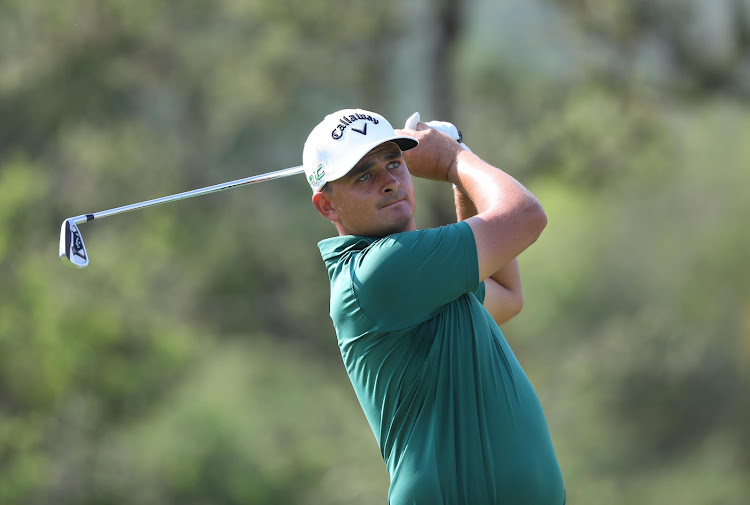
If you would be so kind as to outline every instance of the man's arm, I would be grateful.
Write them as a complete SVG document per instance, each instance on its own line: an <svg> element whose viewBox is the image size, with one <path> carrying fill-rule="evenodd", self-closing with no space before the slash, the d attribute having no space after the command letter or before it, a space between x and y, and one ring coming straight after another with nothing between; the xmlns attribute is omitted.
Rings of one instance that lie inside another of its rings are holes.
<svg viewBox="0 0 750 505"><path fill-rule="evenodd" d="M546 216L538 200L513 177L483 161L447 135L429 127L423 123L419 123L416 130L407 130L408 134L416 135L421 145L403 153L412 174L418 177L451 182L467 195L476 208L478 214L465 220L473 232L477 248L480 280L485 280L497 272L537 240L547 222Z"/></svg>
<svg viewBox="0 0 750 505"><path fill-rule="evenodd" d="M523 296L519 265L516 257L485 280L485 293L484 306L499 325L509 320L519 313L523 306ZM477 210L470 198L457 187L454 187L454 196L458 221L462 221L477 215Z"/></svg>

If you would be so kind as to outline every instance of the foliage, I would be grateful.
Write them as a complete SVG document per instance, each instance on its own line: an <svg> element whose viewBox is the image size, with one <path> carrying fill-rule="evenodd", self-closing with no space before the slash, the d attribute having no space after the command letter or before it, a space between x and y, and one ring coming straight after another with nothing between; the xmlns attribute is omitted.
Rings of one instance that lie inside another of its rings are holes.
<svg viewBox="0 0 750 505"><path fill-rule="evenodd" d="M0 314L0 504L384 503L388 481L378 450L342 368L328 314L328 285L316 244L335 230L312 210L309 189L301 178L254 186L82 225L92 264L83 271L64 269L54 257L62 218L299 164L307 131L327 112L354 105L384 111L396 126L414 110L437 109L432 85L419 58L441 34L425 3L234 0L169 2L71 0L63 3L10 0L0 4ZM750 400L750 236L744 223L750 212L750 122L746 101L747 9L742 2L720 2L716 12L733 11L735 22L727 33L701 21L699 2L527 2L506 1L509 18L491 16L495 2L467 4L462 31L451 33L454 66L446 66L457 94L456 120L473 150L529 185L545 206L550 223L538 243L521 256L527 307L504 329L543 401L572 503L745 504L748 496ZM533 13L566 42L557 47L565 72L539 64L528 45L505 47L500 38ZM441 224L452 211L449 188L418 180L420 225ZM689 58L690 33L704 33L712 40ZM489 19L493 31L480 36Z"/></svg>

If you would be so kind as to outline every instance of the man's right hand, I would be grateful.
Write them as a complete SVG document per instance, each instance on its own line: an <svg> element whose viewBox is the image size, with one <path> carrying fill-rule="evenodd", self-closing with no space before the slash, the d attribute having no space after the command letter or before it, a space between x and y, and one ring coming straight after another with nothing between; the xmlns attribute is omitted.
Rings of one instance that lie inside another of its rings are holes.
<svg viewBox="0 0 750 505"><path fill-rule="evenodd" d="M465 150L455 139L437 129L431 128L425 123L418 122L415 129L396 130L396 133L413 136L419 140L419 146L402 153L410 173L414 176L433 180L454 182L458 155Z"/></svg>
<svg viewBox="0 0 750 505"><path fill-rule="evenodd" d="M471 151L466 144L463 143L462 134L454 124L444 121L429 121L424 123L431 128L436 129L448 135L452 138L458 141L461 146L467 150ZM406 120L404 129L416 129L417 124L420 122L420 112L416 112Z"/></svg>

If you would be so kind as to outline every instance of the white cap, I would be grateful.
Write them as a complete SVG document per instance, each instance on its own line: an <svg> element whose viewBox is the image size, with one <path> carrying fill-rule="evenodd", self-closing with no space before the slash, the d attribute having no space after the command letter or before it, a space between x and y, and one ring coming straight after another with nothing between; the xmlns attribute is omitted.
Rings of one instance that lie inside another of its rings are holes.
<svg viewBox="0 0 750 505"><path fill-rule="evenodd" d="M397 135L390 123L381 115L361 109L344 109L329 115L313 129L305 143L303 154L303 164L308 182L313 190L317 191L328 182L336 180L344 176L371 150L384 142L393 141L403 151L416 147L419 143L415 137Z"/></svg>

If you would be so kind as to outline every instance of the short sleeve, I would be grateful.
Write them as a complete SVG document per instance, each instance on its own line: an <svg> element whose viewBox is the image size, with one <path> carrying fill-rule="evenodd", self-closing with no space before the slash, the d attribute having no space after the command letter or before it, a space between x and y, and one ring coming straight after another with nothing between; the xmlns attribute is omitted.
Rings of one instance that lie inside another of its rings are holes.
<svg viewBox="0 0 750 505"><path fill-rule="evenodd" d="M472 229L466 223L461 222L443 227L394 234L377 241L361 252L357 260L352 267L352 286L361 309L374 324L385 330L401 329L421 322L433 316L447 304L465 294L477 291L483 291L479 282L477 251Z"/></svg>

